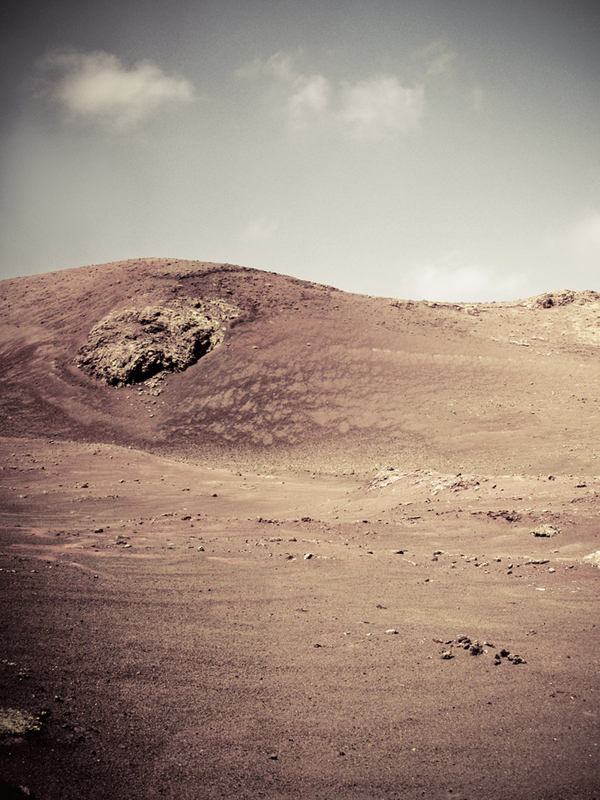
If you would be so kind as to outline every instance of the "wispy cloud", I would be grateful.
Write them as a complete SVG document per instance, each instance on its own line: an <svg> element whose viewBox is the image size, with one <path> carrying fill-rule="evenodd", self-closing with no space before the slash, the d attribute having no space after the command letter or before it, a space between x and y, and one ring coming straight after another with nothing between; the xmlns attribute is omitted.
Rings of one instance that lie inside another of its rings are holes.
<svg viewBox="0 0 600 800"><path fill-rule="evenodd" d="M111 130L120 131L133 128L168 104L191 102L195 96L194 88L190 82L183 78L167 76L160 67L149 61L143 61L130 68L125 67L115 55L100 51L85 53L70 51L48 53L37 65L40 76L43 95L57 106L62 114L72 120L84 120L101 125Z"/></svg>
<svg viewBox="0 0 600 800"><path fill-rule="evenodd" d="M251 221L247 226L244 233L246 238L254 242L260 242L270 240L279 228L279 223L276 219L266 216L262 216Z"/></svg>
<svg viewBox="0 0 600 800"><path fill-rule="evenodd" d="M501 274L489 267L478 265L456 265L454 256L437 263L429 264L420 269L406 283L411 299L425 299L433 301L442 299L453 302L483 302L493 300L506 300L517 299L526 286L523 277L517 273Z"/></svg>
<svg viewBox="0 0 600 800"><path fill-rule="evenodd" d="M413 88L403 87L395 76L380 76L351 85L347 84L343 86L341 95L342 101L338 117L344 125L349 125L355 136L360 139L376 140L415 130L418 126L424 110L424 89L423 85Z"/></svg>
<svg viewBox="0 0 600 800"><path fill-rule="evenodd" d="M397 76L379 75L352 84L345 81L336 86L326 77L318 73L304 74L295 66L299 56L286 53L277 53L266 61L256 61L237 72L238 77L253 79L266 75L274 82L269 97L277 114L283 117L289 129L297 132L317 130L340 136L347 136L359 140L379 141L418 129L425 108L425 94L423 85L404 87Z"/></svg>
<svg viewBox="0 0 600 800"><path fill-rule="evenodd" d="M438 41L434 41L415 54L415 58L419 61L424 62L426 69L426 74L430 76L451 75L453 70L453 62L457 57L457 53L450 49L444 42Z"/></svg>
<svg viewBox="0 0 600 800"><path fill-rule="evenodd" d="M321 75L314 75L308 77L302 76L294 82L294 92L289 96L284 104L284 112L290 125L296 129L304 129L315 123L322 122L327 119L330 114L330 108L332 96L332 89L328 80Z"/></svg>

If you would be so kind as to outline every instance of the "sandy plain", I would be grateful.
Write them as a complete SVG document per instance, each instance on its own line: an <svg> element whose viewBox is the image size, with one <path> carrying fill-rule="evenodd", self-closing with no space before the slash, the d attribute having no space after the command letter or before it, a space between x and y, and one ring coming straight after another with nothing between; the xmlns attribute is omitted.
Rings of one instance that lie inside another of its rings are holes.
<svg viewBox="0 0 600 800"><path fill-rule="evenodd" d="M600 646L597 553L599 544L600 298L593 293L559 294L507 304L431 304L359 296L281 276L226 265L147 259L2 282L0 533L1 640L0 791L4 797L70 798L517 798L539 800L600 797L599 739ZM160 374L133 386L107 386L77 368L77 354L94 325L114 309L172 304L219 298L236 305L240 316L226 324L224 342L182 373Z"/></svg>

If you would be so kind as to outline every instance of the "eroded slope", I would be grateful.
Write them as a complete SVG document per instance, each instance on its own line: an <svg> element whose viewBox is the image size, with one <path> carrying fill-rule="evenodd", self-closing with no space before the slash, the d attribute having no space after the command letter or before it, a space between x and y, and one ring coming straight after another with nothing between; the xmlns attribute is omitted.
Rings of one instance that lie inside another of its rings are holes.
<svg viewBox="0 0 600 800"><path fill-rule="evenodd" d="M597 387L600 379L600 306L597 293L558 292L507 304L446 304L392 300L355 295L281 275L233 266L148 258L1 282L3 309L0 357L4 435L40 435L125 444L219 464L276 468L299 467L337 472L366 471L391 464L401 468L489 474L515 472L577 472L596 475L600 433ZM124 315L149 308L165 309L163 322L183 310L214 318L200 338L186 342L177 332L170 339L176 356L150 336L145 343L137 333L128 340L135 357L116 364L116 373L80 369L82 354L109 319L121 324ZM105 385L96 374L122 384L121 367L141 383L116 387ZM206 335L221 342L217 348L205 347Z"/></svg>

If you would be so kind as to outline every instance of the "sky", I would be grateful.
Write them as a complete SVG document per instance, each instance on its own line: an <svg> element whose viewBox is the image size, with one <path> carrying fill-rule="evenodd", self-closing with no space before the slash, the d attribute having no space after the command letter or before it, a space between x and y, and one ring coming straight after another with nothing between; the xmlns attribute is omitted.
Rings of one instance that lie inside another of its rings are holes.
<svg viewBox="0 0 600 800"><path fill-rule="evenodd" d="M0 34L0 279L140 257L168 257L230 263L290 275L362 294L418 300L478 302L512 300L562 288L600 290L600 3L569 0L165 0L23 0L4 11Z"/></svg>

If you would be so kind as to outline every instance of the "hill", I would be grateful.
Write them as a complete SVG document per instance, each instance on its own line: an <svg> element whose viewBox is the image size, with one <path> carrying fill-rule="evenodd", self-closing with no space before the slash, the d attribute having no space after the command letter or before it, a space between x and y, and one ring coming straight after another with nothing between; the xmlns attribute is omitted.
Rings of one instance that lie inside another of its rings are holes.
<svg viewBox="0 0 600 800"><path fill-rule="evenodd" d="M556 292L510 303L452 304L387 299L351 294L294 278L231 265L161 259L118 262L1 282L0 398L3 436L37 436L119 444L218 465L275 469L298 468L331 473L365 473L378 467L425 468L449 472L599 472L600 420L597 393L600 375L600 295L594 292Z"/></svg>

